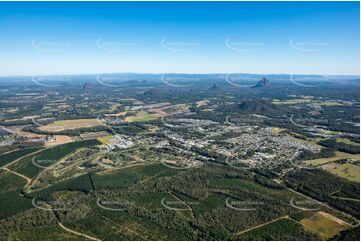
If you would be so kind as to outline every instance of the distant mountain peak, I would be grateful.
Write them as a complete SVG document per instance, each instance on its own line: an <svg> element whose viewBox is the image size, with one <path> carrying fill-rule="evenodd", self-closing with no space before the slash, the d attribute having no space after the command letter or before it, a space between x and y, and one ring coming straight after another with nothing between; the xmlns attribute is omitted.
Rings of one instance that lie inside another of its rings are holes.
<svg viewBox="0 0 361 242"><path fill-rule="evenodd" d="M92 87L93 85L91 83L85 82L82 89L88 89Z"/></svg>
<svg viewBox="0 0 361 242"><path fill-rule="evenodd" d="M269 80L267 78L263 77L255 86L252 87L257 88L270 87L271 85L271 84Z"/></svg>
<svg viewBox="0 0 361 242"><path fill-rule="evenodd" d="M239 109L246 112L251 113L269 114L270 113L278 112L279 108L278 106L269 101L265 100L247 100L249 101L244 101L239 104Z"/></svg>
<svg viewBox="0 0 361 242"><path fill-rule="evenodd" d="M218 88L217 84L214 83L210 89L212 90L217 89L218 89Z"/></svg>

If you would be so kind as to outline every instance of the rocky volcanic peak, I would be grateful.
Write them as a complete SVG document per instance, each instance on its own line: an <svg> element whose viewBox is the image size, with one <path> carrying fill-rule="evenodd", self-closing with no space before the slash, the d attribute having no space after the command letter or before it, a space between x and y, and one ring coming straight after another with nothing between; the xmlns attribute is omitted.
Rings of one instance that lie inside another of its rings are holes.
<svg viewBox="0 0 361 242"><path fill-rule="evenodd" d="M218 89L218 88L217 84L214 83L210 89L215 90L213 89Z"/></svg>
<svg viewBox="0 0 361 242"><path fill-rule="evenodd" d="M270 87L271 85L270 81L266 78L262 78L255 86L252 87Z"/></svg>

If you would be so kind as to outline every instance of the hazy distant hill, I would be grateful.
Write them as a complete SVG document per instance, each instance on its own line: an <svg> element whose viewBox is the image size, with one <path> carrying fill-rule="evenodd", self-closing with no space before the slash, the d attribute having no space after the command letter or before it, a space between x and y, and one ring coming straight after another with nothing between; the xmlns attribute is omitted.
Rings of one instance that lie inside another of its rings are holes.
<svg viewBox="0 0 361 242"><path fill-rule="evenodd" d="M160 90L156 89L150 89L146 91L142 94L145 96L151 97L152 96L160 96L161 93Z"/></svg>
<svg viewBox="0 0 361 242"><path fill-rule="evenodd" d="M43 83L67 83L72 82L76 83L81 82L91 82L100 84L99 79L107 83L118 84L124 84L132 86L137 85L150 85L156 83L163 85L167 83L185 85L183 84L192 85L202 83L215 83L219 86L224 85L230 85L227 81L227 77L235 80L234 83L239 83L245 85L256 85L263 77L273 84L293 84L296 82L307 84L314 83L350 85L359 85L360 83L359 76L343 75L334 76L312 75L271 74L260 74L238 73L229 74L225 73L203 74L193 74L171 73L160 74L124 73L109 73L105 74L95 74L73 75L58 75L40 76L34 77L41 79ZM5 83L26 82L33 83L33 76L15 76L13 77L0 77L0 83Z"/></svg>
<svg viewBox="0 0 361 242"><path fill-rule="evenodd" d="M271 102L270 101L262 100L248 100L250 101L245 101L240 103L238 107L241 110L248 113L257 113L261 114L272 113L277 112L279 109L279 107Z"/></svg>
<svg viewBox="0 0 361 242"><path fill-rule="evenodd" d="M222 107L223 110L224 108L227 112L234 113L255 114L267 115L271 115L276 113L280 111L278 106L269 101L265 100L246 100L248 101L243 101L239 103L237 103L230 105L225 106L227 107Z"/></svg>

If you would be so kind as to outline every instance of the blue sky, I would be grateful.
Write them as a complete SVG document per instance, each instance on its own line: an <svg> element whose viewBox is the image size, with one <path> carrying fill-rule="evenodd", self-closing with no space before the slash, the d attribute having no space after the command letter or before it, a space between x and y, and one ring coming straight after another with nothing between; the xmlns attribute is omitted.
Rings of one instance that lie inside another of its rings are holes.
<svg viewBox="0 0 361 242"><path fill-rule="evenodd" d="M120 72L157 73L177 72L182 73L268 73L313 74L346 74L359 75L360 30L359 21L359 2L191 2L50 2L16 2L10 3L0 2L0 76L15 75L80 74L87 73Z"/></svg>

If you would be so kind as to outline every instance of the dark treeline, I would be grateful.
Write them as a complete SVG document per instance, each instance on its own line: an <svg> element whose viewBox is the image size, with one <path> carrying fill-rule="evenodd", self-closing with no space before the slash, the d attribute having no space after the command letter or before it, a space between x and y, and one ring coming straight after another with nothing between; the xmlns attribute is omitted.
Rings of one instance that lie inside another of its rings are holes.
<svg viewBox="0 0 361 242"><path fill-rule="evenodd" d="M286 179L287 177L286 185L298 191L314 198L321 201L326 202L332 206L343 211L352 215L356 218L358 218L360 213L359 209L359 202L355 201L345 200L339 199L332 197L332 194L339 191L342 191L343 195L352 198L358 198L360 193L359 183L351 182L345 179L338 177L327 172L319 169L304 169L287 174Z"/></svg>
<svg viewBox="0 0 361 242"><path fill-rule="evenodd" d="M55 132L45 131L40 130L33 126L30 126L24 127L23 131L33 132L33 133L49 135L62 135L77 136L83 133L89 132L93 132L108 131L110 134L112 131L109 127L101 125L98 126L86 128L75 129L59 131Z"/></svg>
<svg viewBox="0 0 361 242"><path fill-rule="evenodd" d="M326 147L330 147L343 152L354 154L359 154L360 152L360 147L356 145L347 144L345 143L335 141L337 140L331 139L325 139L327 140L322 140L318 142L321 145Z"/></svg>

